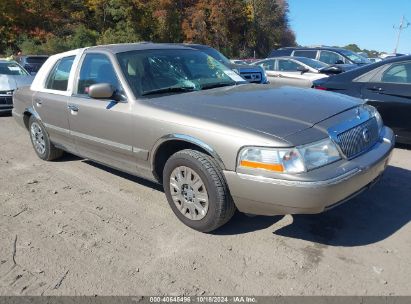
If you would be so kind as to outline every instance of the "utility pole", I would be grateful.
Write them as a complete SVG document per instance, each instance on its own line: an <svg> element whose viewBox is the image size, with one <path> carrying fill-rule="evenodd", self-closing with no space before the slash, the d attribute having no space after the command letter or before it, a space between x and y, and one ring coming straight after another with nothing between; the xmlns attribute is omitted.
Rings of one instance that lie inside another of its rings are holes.
<svg viewBox="0 0 411 304"><path fill-rule="evenodd" d="M398 29L398 33L396 45L394 50L394 54L398 53L397 52L400 40L400 38L402 31L403 30L407 28L408 28L411 23L407 21L403 15L399 26ZM395 25L394 28L396 28Z"/></svg>

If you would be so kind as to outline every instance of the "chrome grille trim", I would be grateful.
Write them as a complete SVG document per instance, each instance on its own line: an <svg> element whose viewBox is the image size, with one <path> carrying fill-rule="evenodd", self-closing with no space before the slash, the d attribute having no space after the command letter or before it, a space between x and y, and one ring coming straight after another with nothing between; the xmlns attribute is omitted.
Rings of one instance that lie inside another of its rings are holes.
<svg viewBox="0 0 411 304"><path fill-rule="evenodd" d="M13 104L12 97L13 96L6 96L2 95L4 96L0 96L0 105L11 105Z"/></svg>
<svg viewBox="0 0 411 304"><path fill-rule="evenodd" d="M372 118L356 126L341 133L336 136L336 142L344 156L349 159L353 158L365 152L371 148L378 141L379 135L378 124L376 118L372 116Z"/></svg>
<svg viewBox="0 0 411 304"><path fill-rule="evenodd" d="M262 80L262 74L259 72L240 72L240 75L249 82L254 83L260 83Z"/></svg>

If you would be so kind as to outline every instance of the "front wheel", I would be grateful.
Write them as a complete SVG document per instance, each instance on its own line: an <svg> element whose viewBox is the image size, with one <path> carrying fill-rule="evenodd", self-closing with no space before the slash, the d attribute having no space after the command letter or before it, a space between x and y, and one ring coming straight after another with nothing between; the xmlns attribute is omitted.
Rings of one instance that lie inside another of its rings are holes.
<svg viewBox="0 0 411 304"><path fill-rule="evenodd" d="M29 120L29 129L31 141L34 149L39 158L49 161L57 159L63 155L63 151L55 147L52 142L50 142L49 136L41 122L32 115Z"/></svg>
<svg viewBox="0 0 411 304"><path fill-rule="evenodd" d="M198 151L192 150L184 150L176 153L169 158L164 168L163 175L163 184L166 196L170 206L177 217L186 225L198 231L205 232L210 232L223 225L230 220L236 209L231 197L226 183L221 170L213 158L208 155Z"/></svg>

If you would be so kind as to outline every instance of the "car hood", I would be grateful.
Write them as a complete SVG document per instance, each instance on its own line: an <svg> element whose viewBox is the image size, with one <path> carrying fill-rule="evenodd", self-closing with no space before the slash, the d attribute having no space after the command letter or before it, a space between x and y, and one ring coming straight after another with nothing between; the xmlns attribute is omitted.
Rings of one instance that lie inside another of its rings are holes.
<svg viewBox="0 0 411 304"><path fill-rule="evenodd" d="M29 76L29 75L25 76L15 75L0 75L0 91L10 91L20 87L30 85L32 82L34 78L33 76Z"/></svg>
<svg viewBox="0 0 411 304"><path fill-rule="evenodd" d="M259 66L251 65L233 64L231 64L230 67L231 69L239 71L240 73L243 72L256 72L254 71L262 72L263 70L263 68Z"/></svg>
<svg viewBox="0 0 411 304"><path fill-rule="evenodd" d="M164 96L150 99L150 103L154 104L156 107L210 121L214 121L222 125L249 130L283 139L288 136L311 127L328 118L359 105L361 101L348 96L310 89L302 89L290 87L271 88L267 86L248 84L223 88Z"/></svg>

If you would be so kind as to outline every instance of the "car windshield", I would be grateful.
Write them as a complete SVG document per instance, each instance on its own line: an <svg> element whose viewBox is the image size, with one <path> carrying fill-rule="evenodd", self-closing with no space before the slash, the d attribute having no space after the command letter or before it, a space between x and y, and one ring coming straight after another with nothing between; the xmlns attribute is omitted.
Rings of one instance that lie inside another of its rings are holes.
<svg viewBox="0 0 411 304"><path fill-rule="evenodd" d="M0 75L11 75L24 76L29 75L27 71L18 64L14 62L0 62Z"/></svg>
<svg viewBox="0 0 411 304"><path fill-rule="evenodd" d="M145 96L159 94L171 94L202 90L225 86L229 86L245 82L245 80L222 64L213 58L202 52L194 50L180 50L167 49L165 50L144 50L124 52L116 54L123 73L135 96Z"/></svg>
<svg viewBox="0 0 411 304"><path fill-rule="evenodd" d="M341 50L341 54L342 54L348 58L353 62L357 64L368 64L372 62L366 58L355 53L351 51L347 50Z"/></svg>
<svg viewBox="0 0 411 304"><path fill-rule="evenodd" d="M229 67L231 63L230 60L221 53L215 49L207 47L208 48L204 48L198 49L201 51L207 54L215 59L221 63Z"/></svg>
<svg viewBox="0 0 411 304"><path fill-rule="evenodd" d="M313 59L303 57L299 57L298 60L299 61L312 68L318 70L328 67L329 65L320 61Z"/></svg>

